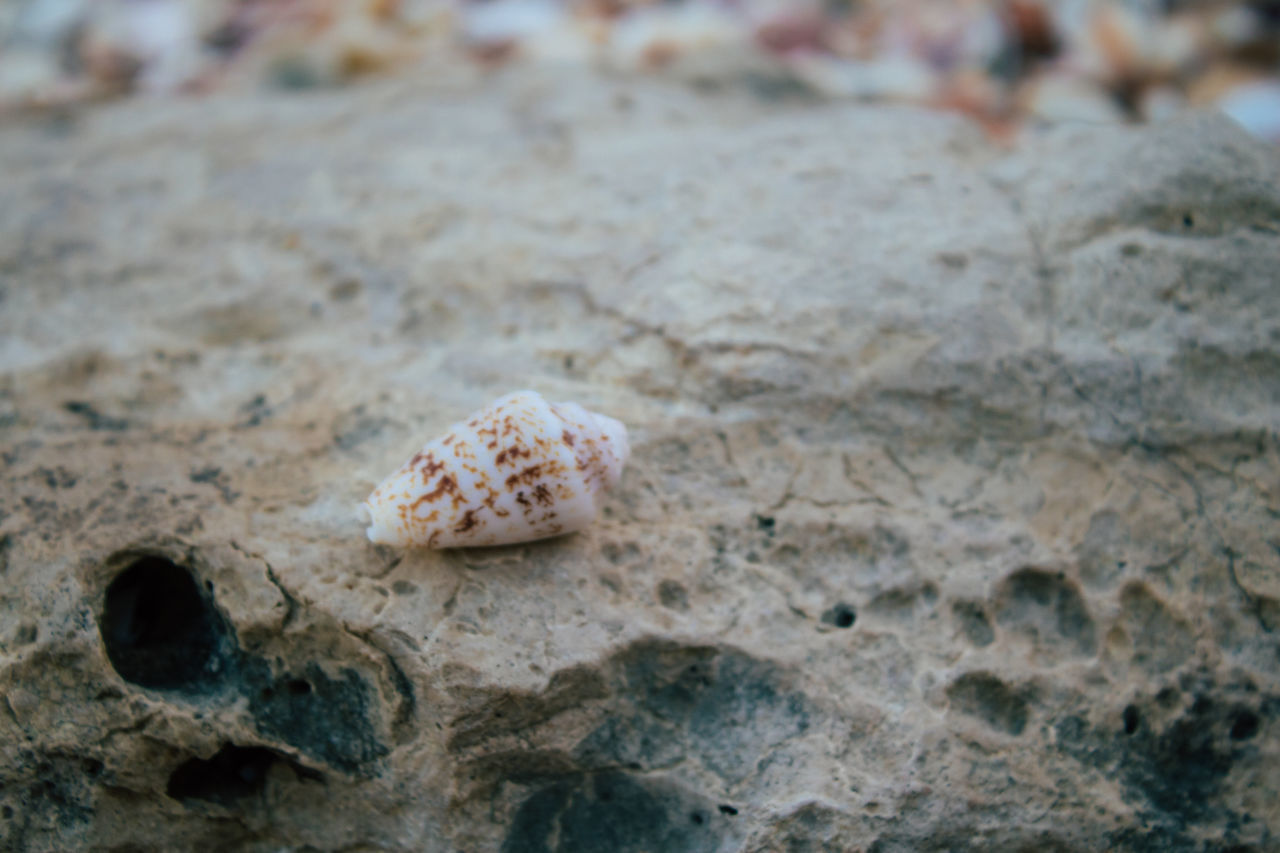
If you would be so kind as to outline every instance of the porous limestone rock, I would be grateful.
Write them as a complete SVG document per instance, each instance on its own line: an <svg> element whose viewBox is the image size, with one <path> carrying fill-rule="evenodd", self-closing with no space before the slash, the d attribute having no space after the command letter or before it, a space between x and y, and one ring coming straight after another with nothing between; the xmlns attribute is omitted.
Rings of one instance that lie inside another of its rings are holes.
<svg viewBox="0 0 1280 853"><path fill-rule="evenodd" d="M136 102L0 129L0 695L0 848L18 850L675 851L1256 850L1280 844L1280 540L1280 287L1280 156L1220 118L1149 128L1060 126L998 151L961 119L913 110L826 104L768 88L696 87L525 70L485 80L446 76L323 93ZM402 552L368 543L352 508L426 436L501 393L524 386L616 416L632 429L632 461L596 525L572 537L482 551Z"/></svg>

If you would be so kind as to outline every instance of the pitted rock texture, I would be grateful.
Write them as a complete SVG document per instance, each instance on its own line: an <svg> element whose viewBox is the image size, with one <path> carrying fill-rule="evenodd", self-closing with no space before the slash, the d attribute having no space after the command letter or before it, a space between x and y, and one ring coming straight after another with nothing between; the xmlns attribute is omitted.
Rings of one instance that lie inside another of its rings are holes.
<svg viewBox="0 0 1280 853"><path fill-rule="evenodd" d="M1280 156L1209 116L1153 129L1062 127L998 152L961 121L941 115L527 71L494 79L393 83L335 93L122 104L57 122L0 129L0 445L0 848L19 850L678 851L1275 850L1280 832L1280 452ZM367 543L354 509L379 478L447 424L502 393L525 386L618 417L632 430L633 458L595 526L573 537L479 551L399 552Z"/></svg>

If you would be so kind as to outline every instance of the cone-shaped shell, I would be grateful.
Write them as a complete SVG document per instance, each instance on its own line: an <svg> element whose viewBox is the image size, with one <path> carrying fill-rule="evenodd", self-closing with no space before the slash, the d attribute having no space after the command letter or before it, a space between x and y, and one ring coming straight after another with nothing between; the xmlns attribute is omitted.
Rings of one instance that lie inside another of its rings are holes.
<svg viewBox="0 0 1280 853"><path fill-rule="evenodd" d="M619 421L586 410L576 403L549 403L534 391L520 391L505 396L449 428L444 436L428 444L374 490L361 507L370 541L382 544L436 548L500 545L540 539L581 530L594 521L606 490L618 481L629 453L626 429Z"/></svg>

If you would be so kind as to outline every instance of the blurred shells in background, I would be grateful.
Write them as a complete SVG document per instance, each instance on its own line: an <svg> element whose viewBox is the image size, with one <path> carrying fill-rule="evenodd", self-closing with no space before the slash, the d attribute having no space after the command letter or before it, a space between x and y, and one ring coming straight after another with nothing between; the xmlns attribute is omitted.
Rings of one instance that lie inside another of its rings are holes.
<svg viewBox="0 0 1280 853"><path fill-rule="evenodd" d="M128 95L172 96L258 86L303 88L345 85L367 75L427 73L453 62L483 70L519 62L575 63L597 71L670 74L701 84L747 83L764 96L798 93L827 98L906 102L965 113L999 139L1034 121L1108 122L1162 120L1190 107L1217 106L1255 135L1280 144L1280 0L1225 2L1182 0L825 0L382 0L18 0L0 6L0 116L61 108Z"/></svg>

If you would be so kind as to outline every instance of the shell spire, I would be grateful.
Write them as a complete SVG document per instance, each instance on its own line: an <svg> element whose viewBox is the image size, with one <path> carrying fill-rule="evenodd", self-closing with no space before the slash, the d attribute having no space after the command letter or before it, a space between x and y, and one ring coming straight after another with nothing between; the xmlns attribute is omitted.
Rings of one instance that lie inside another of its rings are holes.
<svg viewBox="0 0 1280 853"><path fill-rule="evenodd" d="M549 403L533 390L510 393L450 427L443 437L430 442L378 486L360 507L370 541L382 544L439 548L498 545L530 541L582 530L595 519L605 493L619 480L630 450L625 426L615 419L589 411L575 403Z"/></svg>

